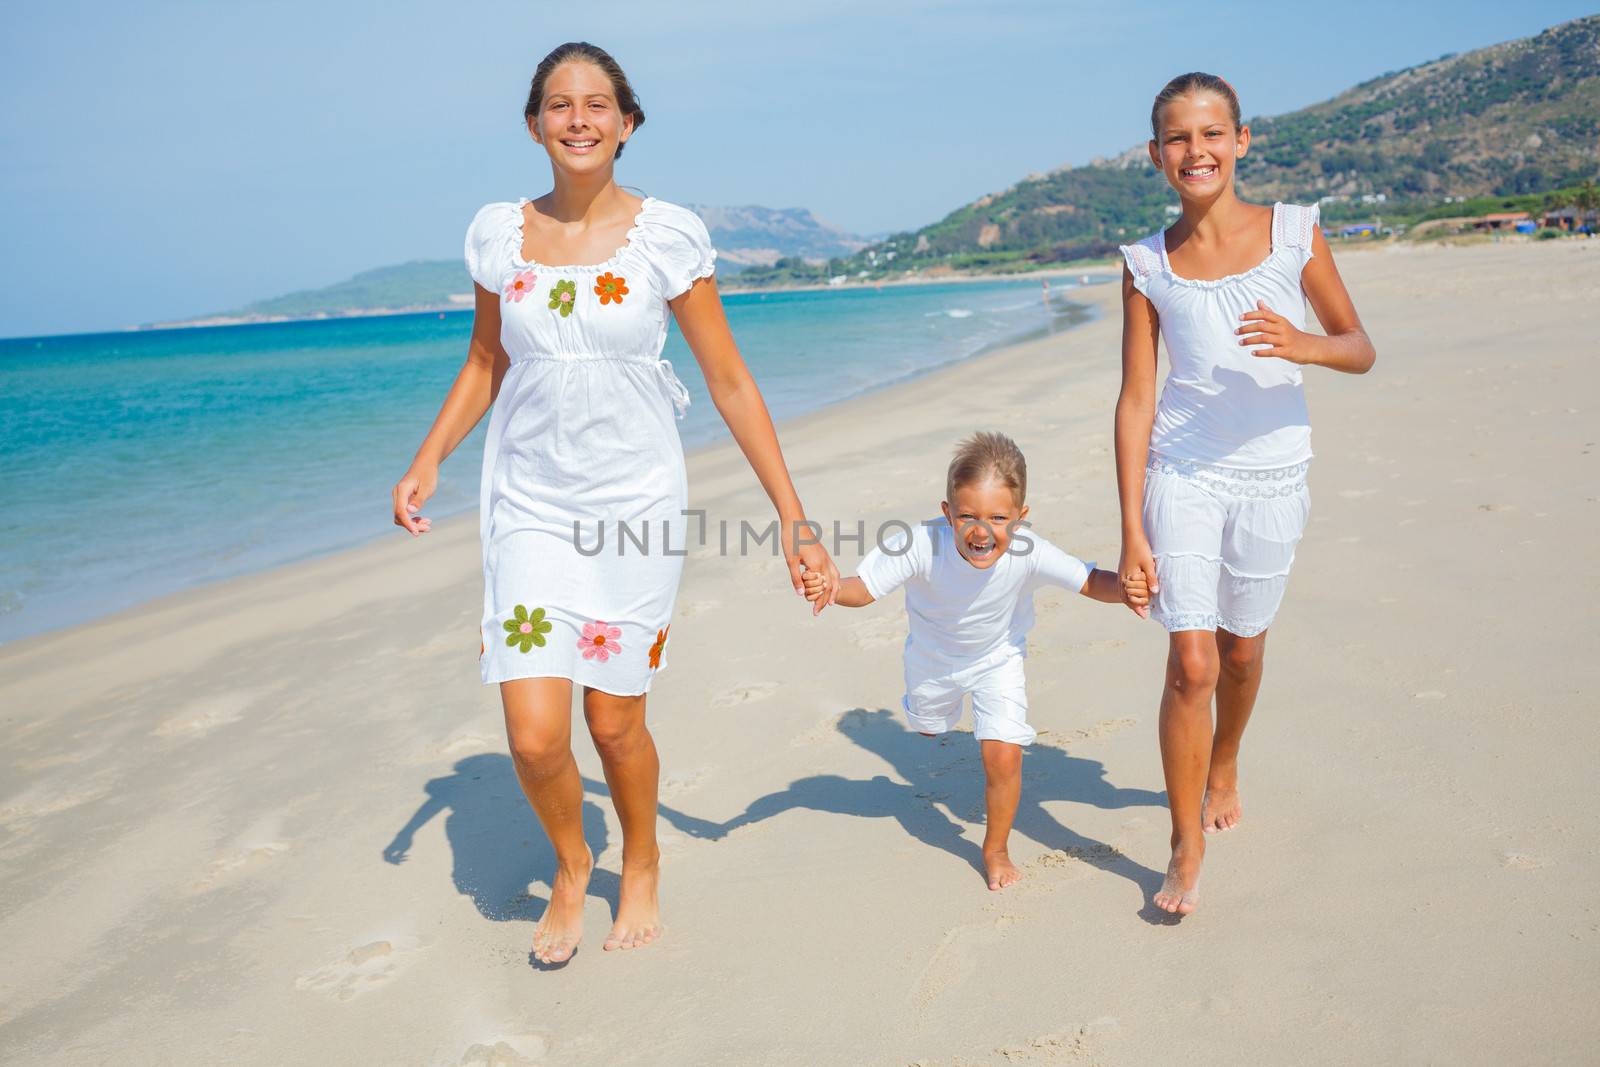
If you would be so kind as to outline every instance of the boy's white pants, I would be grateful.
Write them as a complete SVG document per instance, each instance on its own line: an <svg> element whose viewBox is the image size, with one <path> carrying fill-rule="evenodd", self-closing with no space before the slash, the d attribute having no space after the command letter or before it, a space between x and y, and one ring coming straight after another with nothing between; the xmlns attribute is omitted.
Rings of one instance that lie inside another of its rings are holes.
<svg viewBox="0 0 1600 1067"><path fill-rule="evenodd" d="M1026 722L1027 702L1023 655L1013 646L1008 645L973 664L953 671L947 666L937 666L908 655L905 662L906 689L902 705L910 728L921 733L944 733L954 728L961 719L963 695L972 694L974 734L978 740L996 740L1024 746L1031 744L1037 734Z"/></svg>

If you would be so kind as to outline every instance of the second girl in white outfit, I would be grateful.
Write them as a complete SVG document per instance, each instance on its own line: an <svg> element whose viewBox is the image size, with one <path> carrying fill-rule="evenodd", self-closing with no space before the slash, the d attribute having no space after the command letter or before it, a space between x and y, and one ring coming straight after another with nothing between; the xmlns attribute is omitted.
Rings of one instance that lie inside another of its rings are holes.
<svg viewBox="0 0 1600 1067"><path fill-rule="evenodd" d="M1318 365L1353 373L1366 371L1376 358L1318 228L1318 208L1279 204L1269 210L1236 197L1232 172L1251 144L1233 88L1215 75L1192 73L1175 78L1156 96L1149 156L1180 196L1182 216L1171 228L1125 247L1123 379L1116 415L1117 466L1124 544L1119 569L1129 606L1158 620L1169 632L1169 653L1160 716L1161 750L1173 825L1172 858L1155 905L1178 915L1195 908L1206 833L1233 828L1240 818L1237 751L1259 689L1267 630L1276 615L1310 508L1306 477L1312 454L1301 366ZM1171 370L1156 402L1157 341L1165 341ZM1305 333L1308 296L1327 336Z"/></svg>

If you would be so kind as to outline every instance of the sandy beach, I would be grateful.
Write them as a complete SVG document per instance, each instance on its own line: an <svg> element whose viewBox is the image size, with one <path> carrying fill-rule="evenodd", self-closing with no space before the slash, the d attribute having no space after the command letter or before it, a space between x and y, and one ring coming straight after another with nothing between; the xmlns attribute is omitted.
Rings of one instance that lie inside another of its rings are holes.
<svg viewBox="0 0 1600 1067"><path fill-rule="evenodd" d="M620 841L592 745L579 733L589 839L598 857L583 948L566 968L537 970L527 955L554 862L506 756L497 692L476 680L481 579L475 518L178 595L114 617L0 647L0 1060L8 1064L560 1064L718 1064L1587 1063L1600 1039L1600 832L1586 814L1600 741L1597 597L1600 240L1451 247L1400 246L1340 256L1340 265L1380 356L1368 377L1307 372L1315 435L1312 520L1269 648L1265 684L1242 755L1243 826L1210 842L1199 912L1177 924L1147 907L1169 854L1155 721L1166 641L1158 625L1060 591L1041 594L1029 661L1033 745L1012 849L1025 881L991 894L977 871L983 778L970 732L929 741L900 723L901 600L811 618L774 557L691 552L650 717L663 762L664 940L640 952L601 953L616 894ZM1068 551L1115 566L1118 528L1110 447L1120 325L1115 286L1094 286L1095 321L838 405L779 427L807 511L827 525L935 515L950 447L972 428L1005 429L1028 452L1033 525ZM771 510L732 444L690 457L690 498L711 520L766 522Z"/></svg>

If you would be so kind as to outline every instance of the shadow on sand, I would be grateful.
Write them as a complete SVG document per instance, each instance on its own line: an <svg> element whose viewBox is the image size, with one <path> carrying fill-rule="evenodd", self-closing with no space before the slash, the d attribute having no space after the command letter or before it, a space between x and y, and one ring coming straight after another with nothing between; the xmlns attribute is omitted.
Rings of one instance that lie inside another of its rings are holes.
<svg viewBox="0 0 1600 1067"><path fill-rule="evenodd" d="M851 779L836 775L819 775L793 781L786 789L751 801L744 813L722 824L717 835L800 808L868 818L893 818L914 838L962 860L983 875L981 846L963 836L963 824L982 824L985 815L984 780L979 742L966 732L928 738L907 729L891 711L857 708L841 716L837 728L847 739L885 760L900 781L881 774L868 779ZM1045 802L1066 801L1108 809L1165 805L1165 793L1111 785L1101 762L1072 756L1057 746L1035 742L1024 755L1022 795L1013 830L1043 846L1135 883L1148 903L1164 876L1131 860L1116 849L1066 827L1042 807ZM1142 917L1163 922L1171 917L1147 904Z"/></svg>

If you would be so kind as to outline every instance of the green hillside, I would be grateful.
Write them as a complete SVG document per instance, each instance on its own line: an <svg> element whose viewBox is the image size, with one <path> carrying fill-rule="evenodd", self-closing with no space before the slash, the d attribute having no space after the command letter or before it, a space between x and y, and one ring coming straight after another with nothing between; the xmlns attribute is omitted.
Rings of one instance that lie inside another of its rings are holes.
<svg viewBox="0 0 1600 1067"><path fill-rule="evenodd" d="M1330 100L1286 115L1248 119L1255 141L1239 172L1241 193L1249 199L1310 201L1341 196L1323 209L1330 220L1366 217L1380 209L1387 218L1424 217L1450 197L1515 196L1573 186L1600 173L1600 15L1551 27L1537 36L1435 60L1365 82ZM829 267L835 273L887 277L915 268L1014 270L1113 253L1117 244L1164 226L1178 197L1150 165L1142 142L1116 159L1029 177L1002 192L985 196L919 231L897 234ZM786 281L780 270L747 272L742 282ZM1360 198L1383 196L1381 209Z"/></svg>
<svg viewBox="0 0 1600 1067"><path fill-rule="evenodd" d="M319 289L296 292L256 302L228 314L241 317L280 317L297 318L324 315L338 315L383 308L392 309L418 308L457 305L464 308L471 307L472 284L462 264L456 260L416 261L364 271L342 282Z"/></svg>

